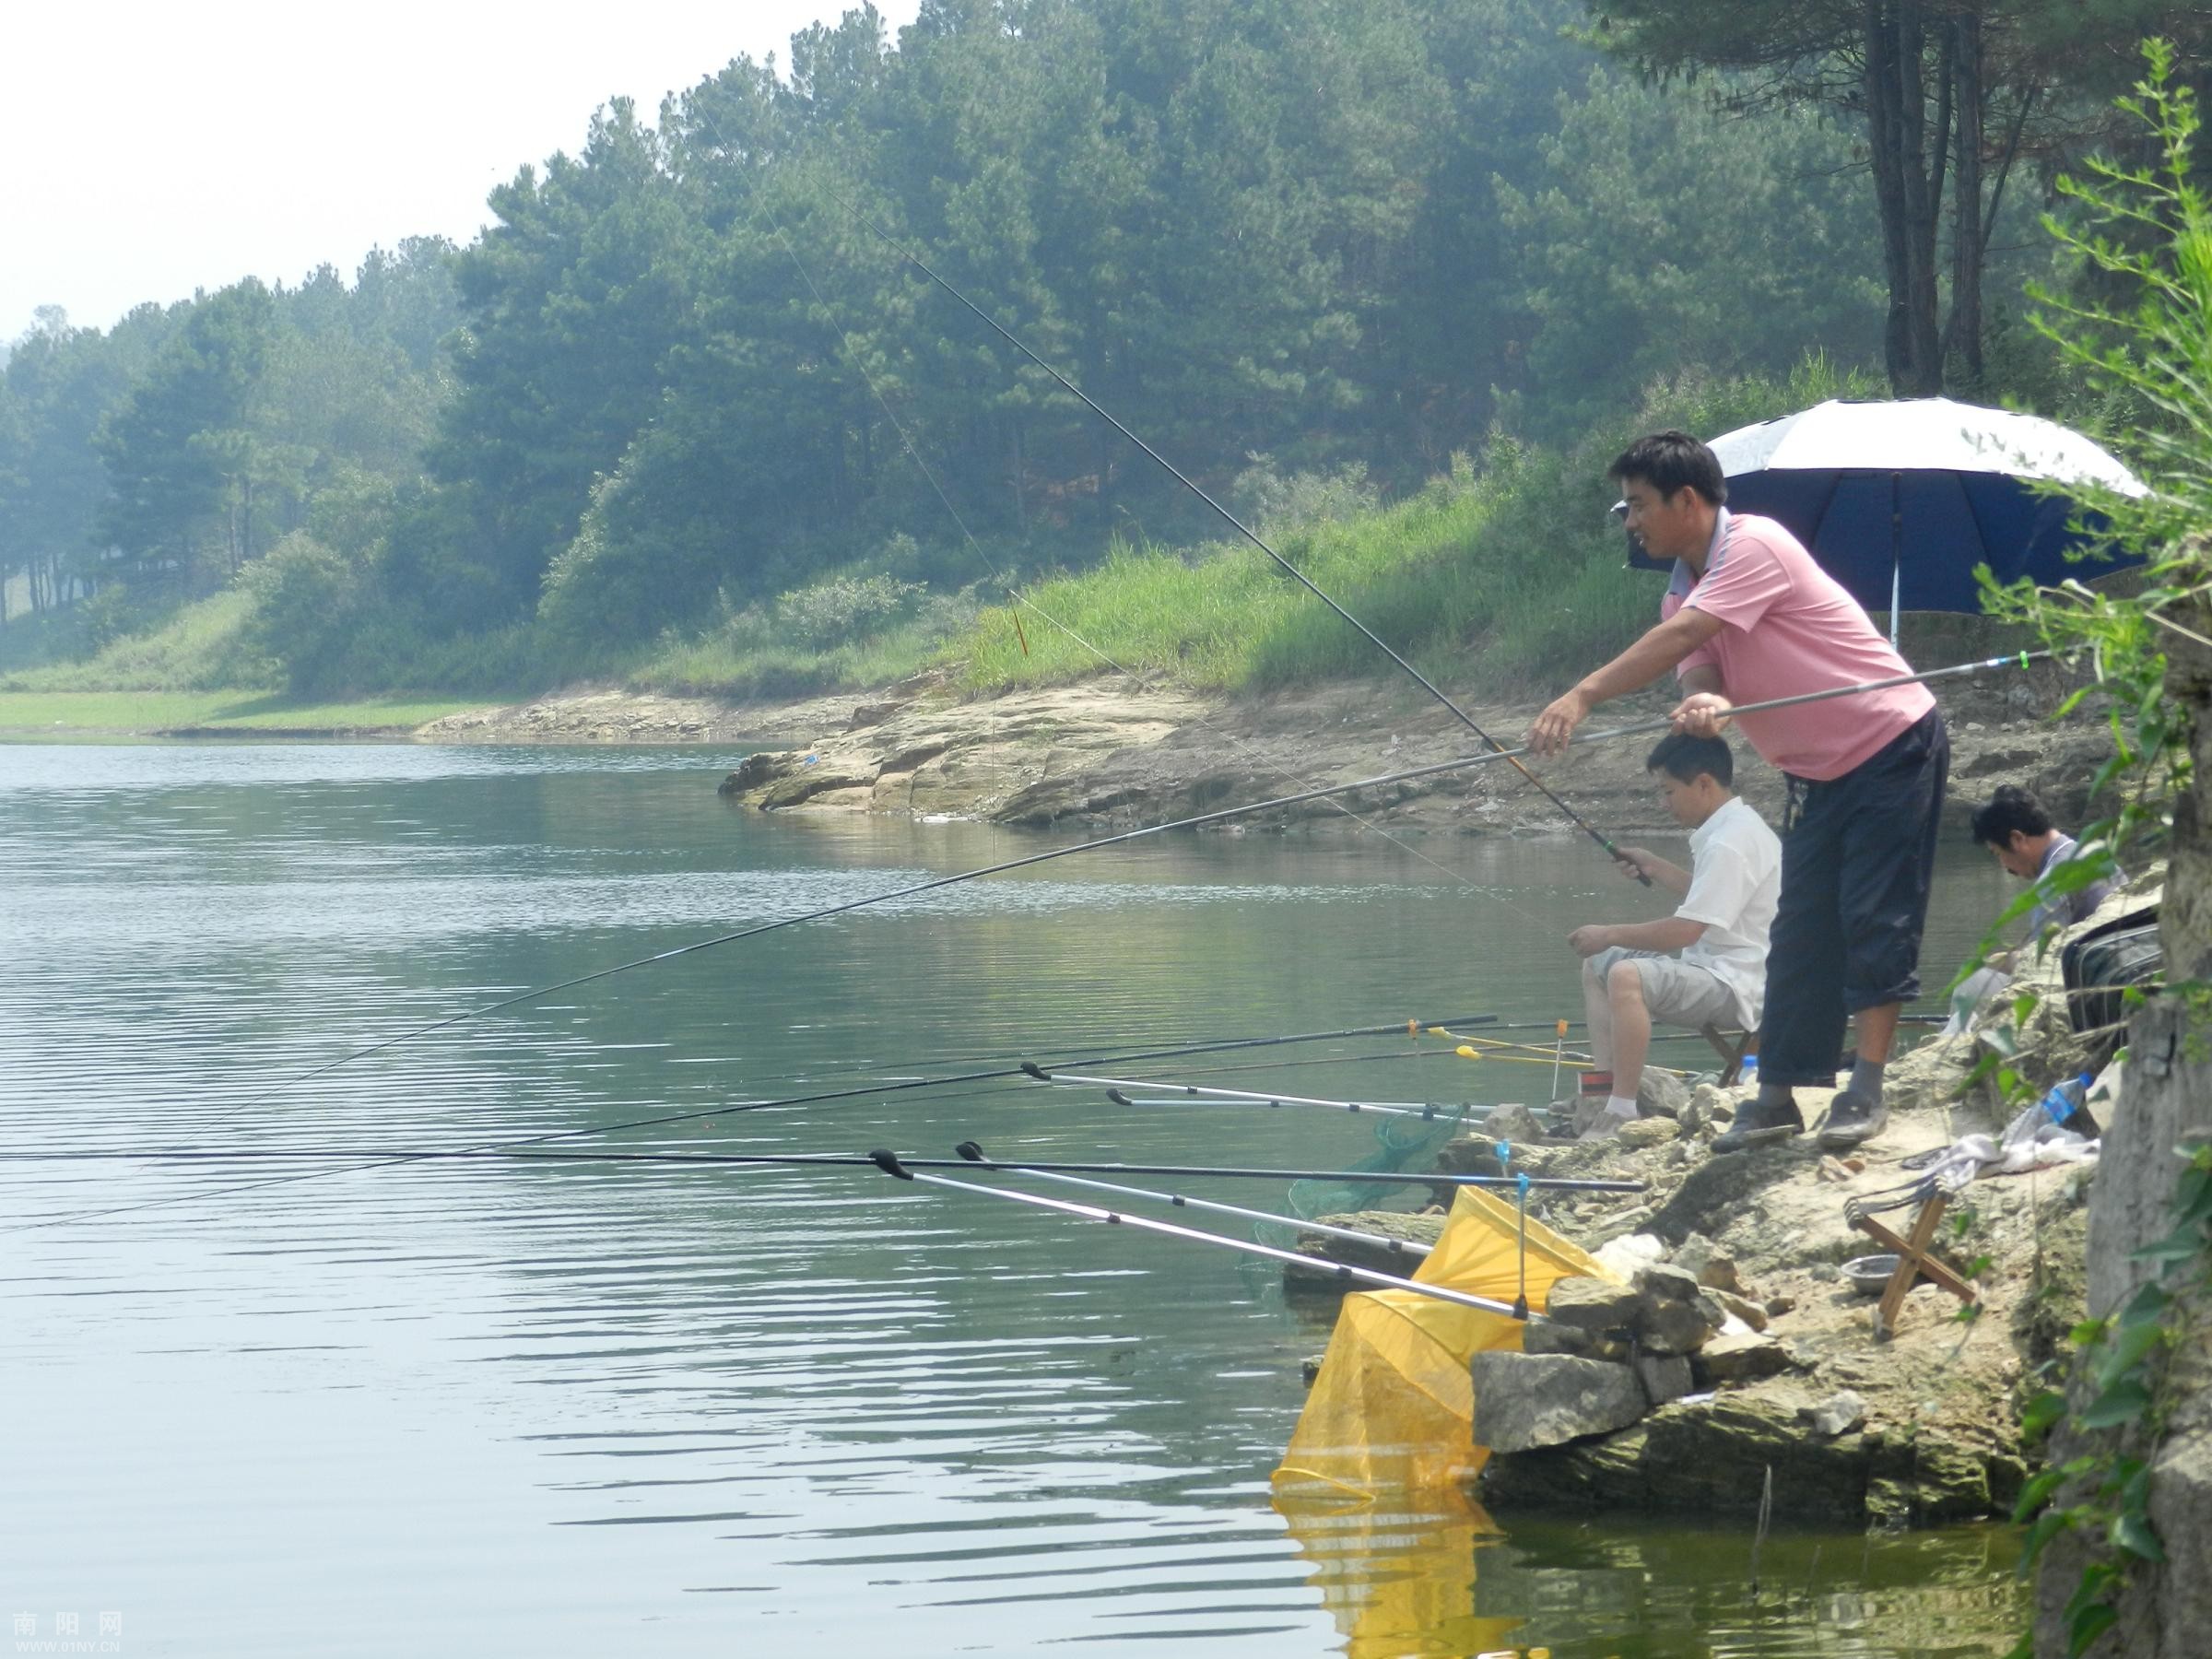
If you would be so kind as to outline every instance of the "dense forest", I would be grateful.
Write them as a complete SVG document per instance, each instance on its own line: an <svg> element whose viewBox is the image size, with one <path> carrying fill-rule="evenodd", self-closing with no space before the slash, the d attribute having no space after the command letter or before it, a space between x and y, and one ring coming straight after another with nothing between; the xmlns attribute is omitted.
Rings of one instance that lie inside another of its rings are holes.
<svg viewBox="0 0 2212 1659"><path fill-rule="evenodd" d="M425 239L274 288L253 280L88 330L46 310L0 369L0 669L25 688L141 675L208 684L523 690L582 673L750 686L882 677L965 637L989 654L977 618L1018 583L1202 557L1158 552L1217 533L1194 500L921 271L920 260L1241 511L1284 530L1368 514L1372 559L1510 558L1507 538L1395 532L1441 495L1540 518L1550 488L1640 418L1771 414L1820 389L1952 394L2066 412L2067 385L2022 319L2024 277L2066 283L2036 224L2057 169L2097 144L2146 30L2188 35L2195 16L2130 0L1630 0L1594 9L1571 0L932 0L894 41L871 7L795 36L785 62L737 59L648 116L620 99L596 112L582 149L524 167L489 198L496 222L465 249ZM1463 640L1488 626L1473 599L1447 620Z"/></svg>

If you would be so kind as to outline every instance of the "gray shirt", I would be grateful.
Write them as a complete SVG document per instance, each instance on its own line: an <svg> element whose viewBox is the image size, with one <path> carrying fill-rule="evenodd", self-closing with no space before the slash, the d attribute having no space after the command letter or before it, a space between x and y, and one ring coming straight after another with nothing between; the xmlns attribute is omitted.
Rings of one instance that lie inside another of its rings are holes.
<svg viewBox="0 0 2212 1659"><path fill-rule="evenodd" d="M2116 870L2112 877L2101 878L2074 891L2054 896L2036 907L2028 917L2028 937L2031 942L2041 937L2045 928L2053 924L2063 927L2077 924L2092 914L2109 895L2115 882L2125 880L2124 872ZM2039 881L2060 865L2072 861L2080 853L2077 840L2056 831L2036 876Z"/></svg>

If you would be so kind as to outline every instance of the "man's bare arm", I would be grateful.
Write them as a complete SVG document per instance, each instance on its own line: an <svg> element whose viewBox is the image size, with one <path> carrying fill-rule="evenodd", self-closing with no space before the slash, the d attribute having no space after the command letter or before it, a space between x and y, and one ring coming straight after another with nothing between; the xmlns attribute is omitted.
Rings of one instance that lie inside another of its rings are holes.
<svg viewBox="0 0 2212 1659"><path fill-rule="evenodd" d="M1707 924L1679 917L1669 917L1640 924L1587 925L1574 930L1568 942L1579 956L1588 957L1613 947L1665 953L1678 950L1697 942L1705 933Z"/></svg>
<svg viewBox="0 0 2212 1659"><path fill-rule="evenodd" d="M1574 688L1546 708L1530 728L1527 743L1538 754L1558 753L1592 708L1610 699L1650 684L1718 633L1724 624L1704 612L1686 606L1669 619L1658 624L1610 662L1585 677Z"/></svg>
<svg viewBox="0 0 2212 1659"><path fill-rule="evenodd" d="M1687 895L1692 880L1692 873L1642 848L1628 847L1617 850L1616 858L1650 879L1656 887L1680 896Z"/></svg>

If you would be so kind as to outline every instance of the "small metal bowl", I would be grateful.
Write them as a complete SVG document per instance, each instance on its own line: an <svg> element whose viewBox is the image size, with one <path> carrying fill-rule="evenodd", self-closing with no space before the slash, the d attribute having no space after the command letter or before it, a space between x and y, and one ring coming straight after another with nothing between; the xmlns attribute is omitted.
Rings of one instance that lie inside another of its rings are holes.
<svg viewBox="0 0 2212 1659"><path fill-rule="evenodd" d="M1877 1296L1882 1293L1898 1267L1900 1258L1894 1253L1877 1253L1852 1259L1843 1263L1839 1270L1860 1295Z"/></svg>

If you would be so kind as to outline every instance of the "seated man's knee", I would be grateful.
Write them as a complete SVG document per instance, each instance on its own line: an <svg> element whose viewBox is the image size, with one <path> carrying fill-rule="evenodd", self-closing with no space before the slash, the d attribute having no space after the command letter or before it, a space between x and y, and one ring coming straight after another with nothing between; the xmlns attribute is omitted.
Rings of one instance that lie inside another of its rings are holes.
<svg viewBox="0 0 2212 1659"><path fill-rule="evenodd" d="M1607 971L1606 985L1610 994L1617 1001L1624 997L1641 1001L1642 996L1641 976L1635 963L1630 960L1621 960L1614 963Z"/></svg>

